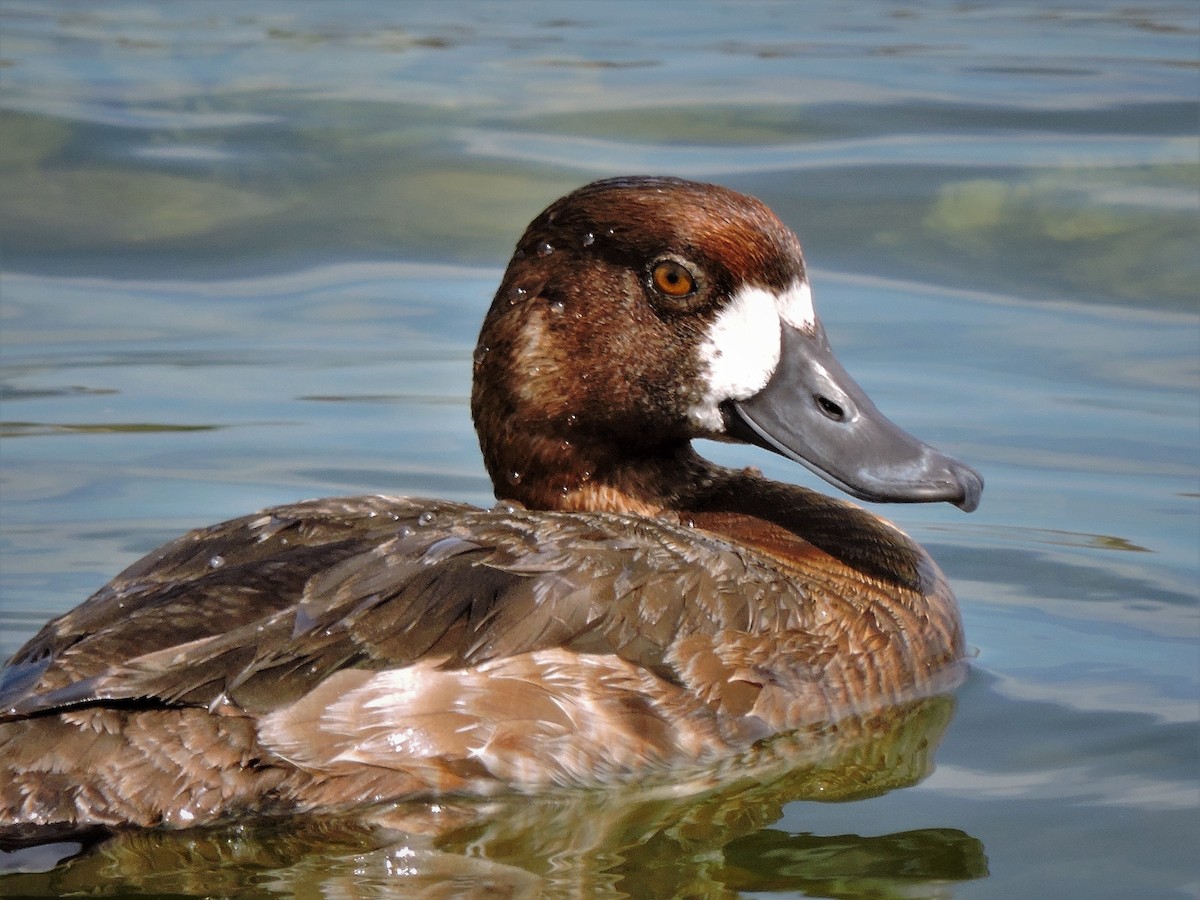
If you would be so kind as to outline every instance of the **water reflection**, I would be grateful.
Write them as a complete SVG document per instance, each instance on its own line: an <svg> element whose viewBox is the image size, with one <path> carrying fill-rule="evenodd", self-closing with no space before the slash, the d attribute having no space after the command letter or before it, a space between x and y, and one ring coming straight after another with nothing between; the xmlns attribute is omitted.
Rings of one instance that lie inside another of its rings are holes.
<svg viewBox="0 0 1200 900"><path fill-rule="evenodd" d="M932 770L934 753L951 719L955 701L941 696L782 739L769 749L770 764L697 796L677 797L670 786L618 792L578 791L547 796L397 805L363 820L300 819L180 832L137 831L121 834L52 873L7 875L3 888L34 897L93 891L98 884L113 892L257 896L275 895L365 897L406 895L623 897L728 896L747 891L803 890L831 897L904 897L943 890L939 885L986 876L987 862L981 842L956 828L930 828L880 835L789 833L768 828L791 800L855 800L915 784Z"/></svg>

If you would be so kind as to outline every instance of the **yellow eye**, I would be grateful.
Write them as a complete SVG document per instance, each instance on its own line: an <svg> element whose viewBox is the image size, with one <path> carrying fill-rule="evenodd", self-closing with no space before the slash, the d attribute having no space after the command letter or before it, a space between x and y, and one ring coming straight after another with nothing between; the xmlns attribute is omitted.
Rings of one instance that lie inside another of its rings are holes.
<svg viewBox="0 0 1200 900"><path fill-rule="evenodd" d="M681 298L696 292L696 283L692 274L681 264L672 260L663 260L656 264L652 271L652 280L654 288L667 297Z"/></svg>

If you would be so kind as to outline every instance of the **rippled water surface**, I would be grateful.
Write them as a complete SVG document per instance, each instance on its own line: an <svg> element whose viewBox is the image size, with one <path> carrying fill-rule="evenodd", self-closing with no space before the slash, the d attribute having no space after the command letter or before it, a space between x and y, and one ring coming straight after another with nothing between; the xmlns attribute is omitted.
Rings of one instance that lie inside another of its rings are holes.
<svg viewBox="0 0 1200 900"><path fill-rule="evenodd" d="M383 491L491 504L466 405L474 334L514 241L534 213L567 189L604 174L657 172L715 180L760 196L803 238L823 319L842 360L894 419L985 472L984 504L969 517L948 506L882 509L931 549L956 586L976 660L954 703L939 700L861 725L861 735L818 736L797 768L769 784L736 784L700 799L578 795L477 808L399 809L395 832L325 821L257 824L223 831L131 835L51 873L8 876L0 892L399 896L433 885L562 896L1139 898L1200 896L1200 642L1200 385L1198 112L1200 16L1194 3L715 3L63 2L0 0L1 367L0 650L5 655L145 551L185 529L306 496ZM794 466L745 447L707 446L714 458L827 489Z"/></svg>

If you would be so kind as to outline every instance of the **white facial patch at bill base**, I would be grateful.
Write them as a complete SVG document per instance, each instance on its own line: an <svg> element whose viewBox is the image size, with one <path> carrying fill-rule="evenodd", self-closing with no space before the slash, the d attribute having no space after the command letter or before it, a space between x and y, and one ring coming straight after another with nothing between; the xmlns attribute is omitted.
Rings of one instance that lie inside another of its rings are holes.
<svg viewBox="0 0 1200 900"><path fill-rule="evenodd" d="M688 411L693 422L705 430L719 433L725 428L719 405L726 400L744 400L761 391L769 381L779 362L781 350L781 323L810 332L815 326L816 318L809 286L805 280L797 280L780 294L758 286L745 286L739 289L709 327L706 338L698 347L703 382L700 399Z"/></svg>

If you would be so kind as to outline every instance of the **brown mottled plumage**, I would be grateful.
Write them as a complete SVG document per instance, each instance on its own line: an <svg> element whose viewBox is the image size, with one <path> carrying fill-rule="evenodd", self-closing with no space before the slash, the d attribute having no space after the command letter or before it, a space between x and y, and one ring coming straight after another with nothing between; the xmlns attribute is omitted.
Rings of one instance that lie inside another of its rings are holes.
<svg viewBox="0 0 1200 900"><path fill-rule="evenodd" d="M706 462L690 446L697 435L746 439L740 406L776 390L761 383L717 396L726 429L708 406L718 357L705 342L739 328L746 287L770 305L807 281L798 244L764 205L725 189L666 179L630 179L593 184L549 207L522 238L479 337L472 410L501 504L490 511L448 502L367 496L282 506L185 535L134 564L81 606L50 623L10 661L0 695L0 826L120 824L183 826L245 815L353 809L388 800L450 792L478 794L654 779L688 780L763 754L771 738L944 691L956 679L964 647L955 601L936 566L919 546L885 521L848 503ZM967 469L916 443L919 465L887 488L898 499L947 499L972 508L981 484ZM664 258L692 272L694 290L683 296L663 293L647 275ZM828 351L815 317L806 330L815 355ZM781 329L798 314L779 300ZM769 332L761 337L768 356L777 352Z"/></svg>

